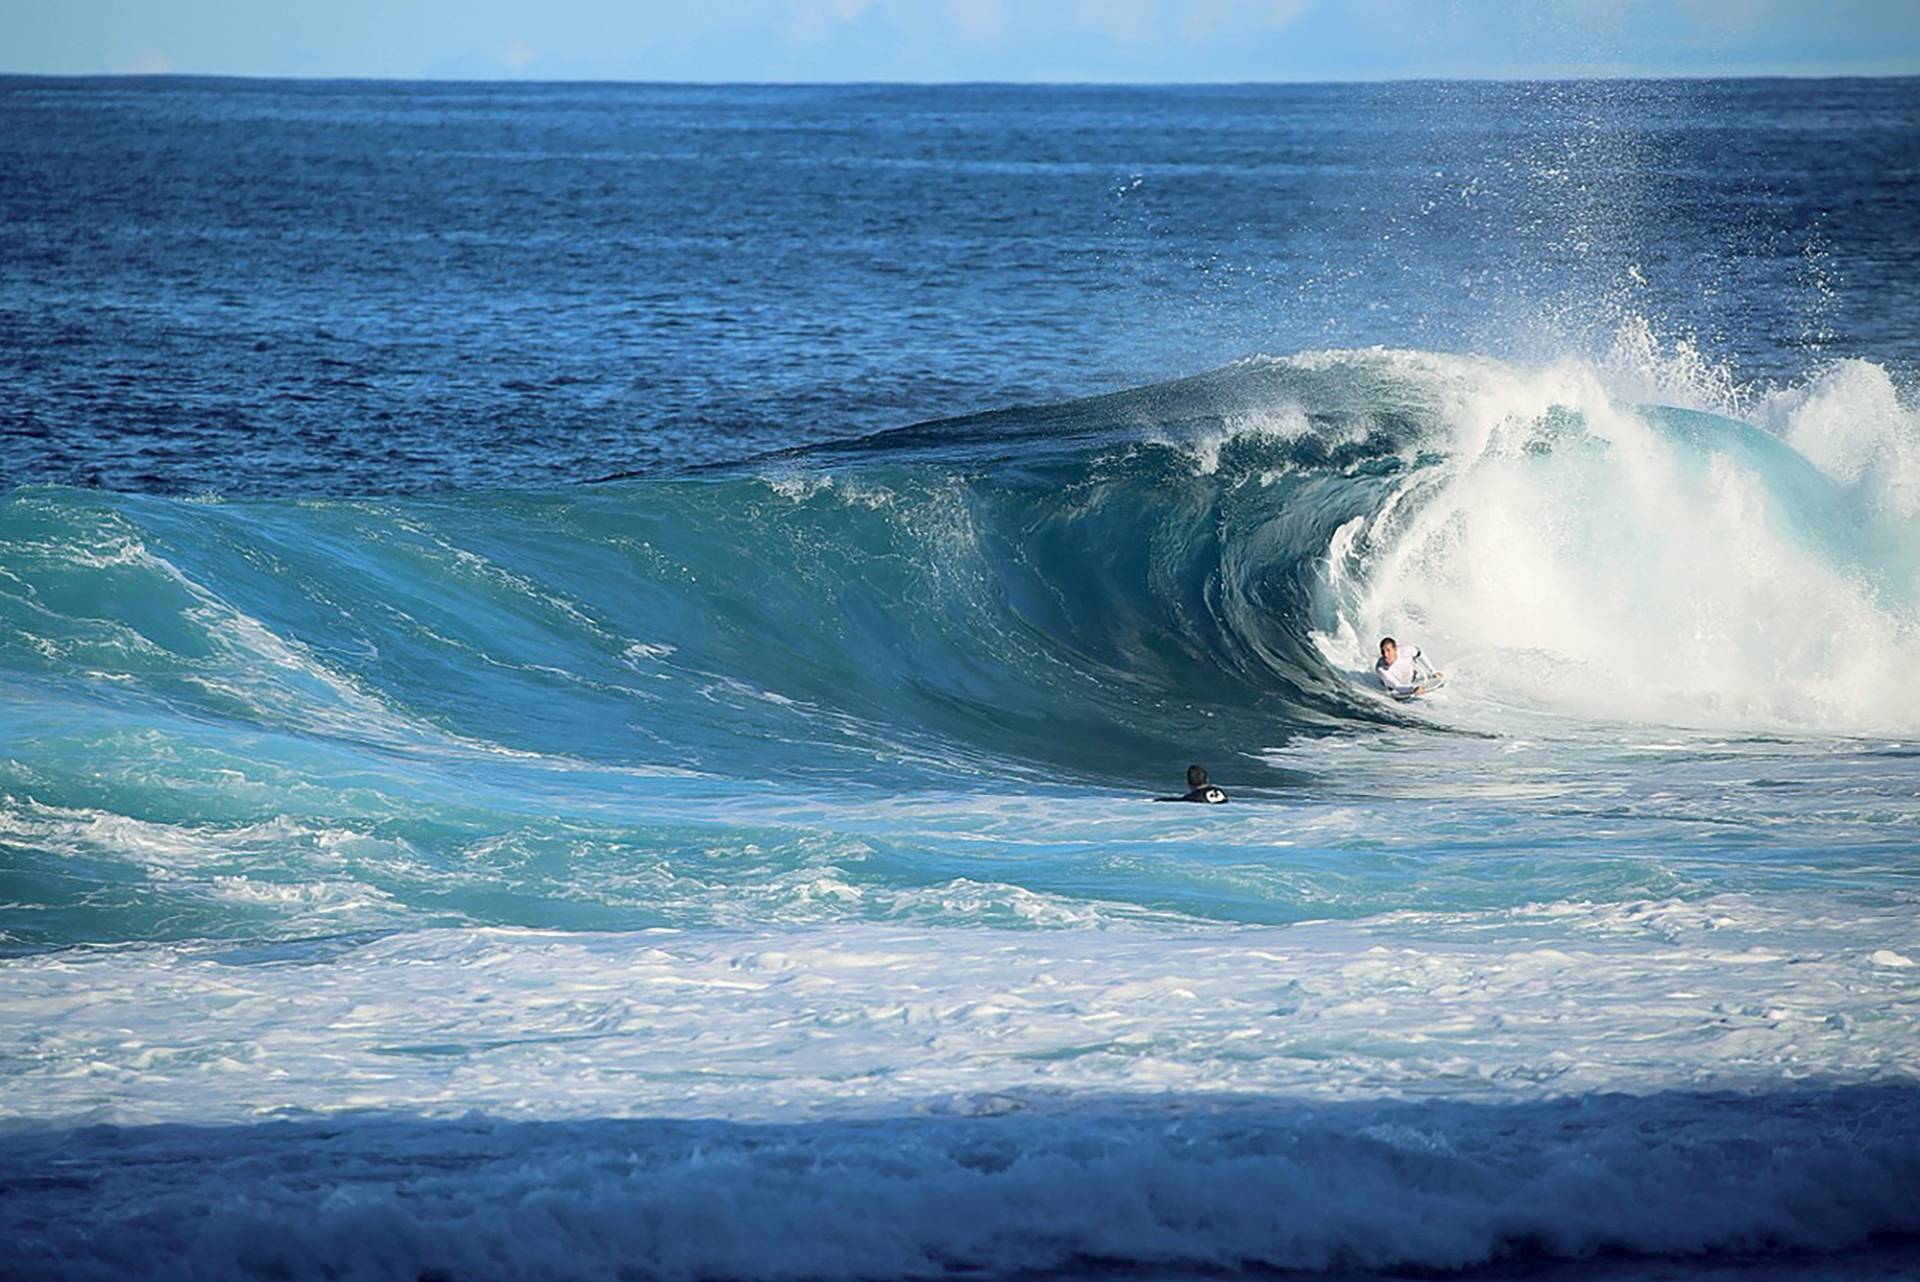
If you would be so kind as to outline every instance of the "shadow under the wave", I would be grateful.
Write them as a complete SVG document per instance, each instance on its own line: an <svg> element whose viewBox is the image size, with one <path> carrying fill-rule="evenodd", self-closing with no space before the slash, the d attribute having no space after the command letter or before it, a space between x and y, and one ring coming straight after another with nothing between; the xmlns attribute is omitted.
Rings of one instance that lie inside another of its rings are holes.
<svg viewBox="0 0 1920 1282"><path fill-rule="evenodd" d="M232 1125L15 1125L0 1134L0 1230L13 1246L8 1276L27 1278L188 1277L624 1278L1169 1277L1306 1273L1334 1277L1569 1278L1912 1276L1920 1257L1920 1081L1860 1085L1797 1085L1760 1091L1593 1095L1506 1104L1449 1100L1318 1102L1286 1098L999 1095L942 1098L889 1116L779 1123L662 1119L515 1120L366 1113Z"/></svg>

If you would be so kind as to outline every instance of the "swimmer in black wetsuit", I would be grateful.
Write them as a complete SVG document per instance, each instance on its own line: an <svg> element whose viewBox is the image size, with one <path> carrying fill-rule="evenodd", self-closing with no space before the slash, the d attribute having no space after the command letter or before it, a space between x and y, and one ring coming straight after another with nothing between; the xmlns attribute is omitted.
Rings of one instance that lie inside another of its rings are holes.
<svg viewBox="0 0 1920 1282"><path fill-rule="evenodd" d="M1161 797L1154 800L1162 802L1191 802L1205 804L1219 804L1227 802L1229 798L1223 790L1210 784L1207 770L1203 765L1195 764L1189 767L1186 776L1189 790L1185 795L1176 797Z"/></svg>

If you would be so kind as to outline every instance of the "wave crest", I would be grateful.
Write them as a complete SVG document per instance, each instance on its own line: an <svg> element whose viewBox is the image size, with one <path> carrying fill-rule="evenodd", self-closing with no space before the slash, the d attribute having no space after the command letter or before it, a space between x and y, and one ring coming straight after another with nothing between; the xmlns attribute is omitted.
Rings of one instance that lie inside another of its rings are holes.
<svg viewBox="0 0 1920 1282"><path fill-rule="evenodd" d="M1920 687L1906 680L1920 576L1913 521L1920 429L1884 370L1853 361L1759 405L1770 432L1717 414L1621 401L1601 366L1516 367L1483 358L1369 350L1254 359L1192 379L1084 401L930 424L721 472L561 491L390 500L198 504L50 490L17 491L0 504L0 661L8 680L69 701L141 702L179 716L446 757L478 752L769 777L858 777L880 768L971 777L1062 772L1139 783L1197 759L1256 753L1296 735L1406 717L1367 680L1374 637L1411 634L1452 671L1454 695L1425 716L1493 731L1530 716L1854 733L1920 725ZM101 529L136 556L97 556Z"/></svg>

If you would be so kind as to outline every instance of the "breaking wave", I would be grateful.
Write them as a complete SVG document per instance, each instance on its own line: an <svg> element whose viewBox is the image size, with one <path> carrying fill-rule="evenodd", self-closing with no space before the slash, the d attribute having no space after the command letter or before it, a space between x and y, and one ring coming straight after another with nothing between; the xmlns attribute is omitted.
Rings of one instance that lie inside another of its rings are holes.
<svg viewBox="0 0 1920 1282"><path fill-rule="evenodd" d="M1451 671L1456 696L1421 715L1486 729L1508 714L1820 732L1906 731L1920 724L1920 686L1905 678L1920 597L1920 423L1879 368L1856 362L1747 406L1748 418L1619 400L1593 365L1518 368L1482 358L1368 350L1252 360L1196 378L1085 401L944 421L699 475L630 479L568 490L374 500L205 502L48 489L16 489L0 502L0 681L59 706L138 705L187 720L439 754L500 753L745 777L859 777L876 769L967 776L1045 773L1132 784L1192 755L1243 751L1350 724L1403 719L1364 680L1375 636L1410 634Z"/></svg>

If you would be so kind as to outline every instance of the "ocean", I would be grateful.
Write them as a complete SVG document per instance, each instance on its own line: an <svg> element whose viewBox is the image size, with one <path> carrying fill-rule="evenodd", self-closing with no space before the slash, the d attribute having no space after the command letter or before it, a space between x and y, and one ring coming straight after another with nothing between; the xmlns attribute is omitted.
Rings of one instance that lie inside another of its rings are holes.
<svg viewBox="0 0 1920 1282"><path fill-rule="evenodd" d="M9 1279L727 1279L1383 1277L1685 1279L1920 1278L1920 127L1920 81L1891 79L1157 87L677 86L0 77L0 1213ZM1447 670L1444 690L1396 704L1370 672L1387 633ZM1229 805L1167 805L1204 762Z"/></svg>

